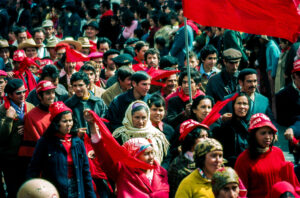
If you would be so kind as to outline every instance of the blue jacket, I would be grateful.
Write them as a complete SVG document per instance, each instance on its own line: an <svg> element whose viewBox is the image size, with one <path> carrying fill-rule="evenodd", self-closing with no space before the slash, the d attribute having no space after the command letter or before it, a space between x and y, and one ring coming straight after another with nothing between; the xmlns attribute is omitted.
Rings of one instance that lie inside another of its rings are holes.
<svg viewBox="0 0 300 198"><path fill-rule="evenodd" d="M54 137L43 137L38 141L32 158L27 173L28 178L34 178L41 177L49 181L54 184L62 198L68 197L68 172L67 153L64 147L60 141L58 137L52 136ZM77 137L72 137L72 144L71 149L74 165L75 177L77 180L78 198L82 198L89 197L95 198L96 196L93 189L91 173L90 174L88 160L83 142Z"/></svg>

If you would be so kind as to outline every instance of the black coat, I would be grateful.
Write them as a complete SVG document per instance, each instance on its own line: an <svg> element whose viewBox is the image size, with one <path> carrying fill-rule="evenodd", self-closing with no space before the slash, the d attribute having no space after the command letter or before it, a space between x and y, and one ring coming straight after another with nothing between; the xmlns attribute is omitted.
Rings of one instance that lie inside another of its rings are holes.
<svg viewBox="0 0 300 198"><path fill-rule="evenodd" d="M182 99L178 96L175 96L168 101L168 107L166 121L169 124L174 128L175 128L184 121L188 119L187 115L186 117L185 114L185 108L188 103L189 103L189 100L185 102L181 100Z"/></svg>

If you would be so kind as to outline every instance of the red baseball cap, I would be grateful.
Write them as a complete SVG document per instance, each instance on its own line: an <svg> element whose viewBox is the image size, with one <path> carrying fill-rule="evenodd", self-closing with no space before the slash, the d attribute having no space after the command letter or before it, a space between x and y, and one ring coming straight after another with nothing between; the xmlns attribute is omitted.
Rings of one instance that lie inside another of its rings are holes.
<svg viewBox="0 0 300 198"><path fill-rule="evenodd" d="M250 132L254 129L263 127L267 126L270 127L276 134L277 130L276 127L275 127L268 116L262 113L258 113L253 115L252 116L250 119L250 125L248 129L248 132Z"/></svg>
<svg viewBox="0 0 300 198"><path fill-rule="evenodd" d="M200 123L192 119L191 119L184 121L180 126L180 135L179 140L184 140L187 135L194 129L198 127L201 127L206 129L209 130L209 127L207 125L203 124Z"/></svg>
<svg viewBox="0 0 300 198"><path fill-rule="evenodd" d="M26 56L25 52L23 51L25 50L16 50L13 55L13 60L16 61L20 62L23 61Z"/></svg>
<svg viewBox="0 0 300 198"><path fill-rule="evenodd" d="M294 60L293 67L292 73L300 71L300 59L295 61Z"/></svg>
<svg viewBox="0 0 300 198"><path fill-rule="evenodd" d="M36 92L39 93L43 91L45 91L50 89L54 89L57 87L50 81L45 80L41 81L38 83L36 88Z"/></svg>
<svg viewBox="0 0 300 198"><path fill-rule="evenodd" d="M57 102L55 102L49 106L49 111L51 115L50 119L51 121L59 114L63 112L68 111L72 113L72 110L63 103L64 102L59 101Z"/></svg>

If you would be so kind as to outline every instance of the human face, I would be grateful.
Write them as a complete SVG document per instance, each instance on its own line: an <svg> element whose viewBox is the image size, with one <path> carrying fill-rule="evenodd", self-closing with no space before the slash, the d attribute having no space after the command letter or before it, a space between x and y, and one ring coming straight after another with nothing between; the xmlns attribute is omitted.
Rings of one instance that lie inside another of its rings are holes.
<svg viewBox="0 0 300 198"><path fill-rule="evenodd" d="M198 121L203 121L206 117L211 111L212 107L212 104L210 99L204 98L206 99L201 100L197 106L197 108L196 109L192 109L193 113L195 114Z"/></svg>
<svg viewBox="0 0 300 198"><path fill-rule="evenodd" d="M155 164L154 163L154 151L153 147L149 146L146 150L139 155L137 156L137 160L138 159L151 165Z"/></svg>
<svg viewBox="0 0 300 198"><path fill-rule="evenodd" d="M76 62L65 62L65 72L70 75L73 74L76 66Z"/></svg>
<svg viewBox="0 0 300 198"><path fill-rule="evenodd" d="M73 121L72 114L70 113L66 113L68 114L64 114L61 118L59 122L59 133L63 135L65 135L69 133L70 133L71 130L73 125Z"/></svg>
<svg viewBox="0 0 300 198"><path fill-rule="evenodd" d="M135 50L136 54L137 54L137 58L141 61L144 61L144 56L145 52L150 48L147 46L143 46L139 51Z"/></svg>
<svg viewBox="0 0 300 198"><path fill-rule="evenodd" d="M234 105L234 111L237 117L242 118L246 116L249 109L249 105L248 100L246 96L241 96L237 98L236 99Z"/></svg>
<svg viewBox="0 0 300 198"><path fill-rule="evenodd" d="M20 32L22 33L18 33L17 38L18 44L20 44L21 43L27 39L27 36L26 32Z"/></svg>
<svg viewBox="0 0 300 198"><path fill-rule="evenodd" d="M53 61L54 60L57 58L57 55L54 47L48 47L47 49L50 55L50 57Z"/></svg>
<svg viewBox="0 0 300 198"><path fill-rule="evenodd" d="M170 76L166 79L166 89L170 92L176 91L175 90L177 87L177 78L176 74L174 74Z"/></svg>
<svg viewBox="0 0 300 198"><path fill-rule="evenodd" d="M4 91L5 85L6 87L7 81L4 79L6 78L0 77L0 93L3 93Z"/></svg>
<svg viewBox="0 0 300 198"><path fill-rule="evenodd" d="M293 78L293 81L297 88L300 90L300 76L299 76L295 73L292 74Z"/></svg>
<svg viewBox="0 0 300 198"><path fill-rule="evenodd" d="M28 68L32 73L36 75L38 72L39 68L34 65L30 65Z"/></svg>
<svg viewBox="0 0 300 198"><path fill-rule="evenodd" d="M190 67L192 68L196 68L199 64L199 62L197 58L196 57L192 57L189 59ZM187 60L185 60L185 64L187 67Z"/></svg>
<svg viewBox="0 0 300 198"><path fill-rule="evenodd" d="M199 137L202 141L202 139L207 139L208 137L208 132L206 130L202 129L201 130Z"/></svg>
<svg viewBox="0 0 300 198"><path fill-rule="evenodd" d="M255 74L249 74L251 75L246 75L244 81L239 81L242 91L247 93L250 97L253 93L255 93L257 86L257 75Z"/></svg>
<svg viewBox="0 0 300 198"><path fill-rule="evenodd" d="M83 80L79 80L74 82L73 81L72 86L73 90L75 93L77 97L82 98L88 96L89 91L88 90L87 86L84 82Z"/></svg>
<svg viewBox="0 0 300 198"><path fill-rule="evenodd" d="M52 27L46 27L44 28L45 32L45 36L47 39L51 38L52 35L54 31L54 28Z"/></svg>
<svg viewBox="0 0 300 198"><path fill-rule="evenodd" d="M230 183L228 184L227 184L220 190L218 195L217 198L238 198L239 194L239 187L237 183Z"/></svg>
<svg viewBox="0 0 300 198"><path fill-rule="evenodd" d="M258 145L262 148L265 148L270 146L273 141L274 136L274 132L270 127L266 126L259 128L256 132L256 134L255 134Z"/></svg>
<svg viewBox="0 0 300 198"><path fill-rule="evenodd" d="M217 150L216 151L212 151L206 154L205 159L204 167L203 170L206 175L206 176L210 177L214 174L217 169L221 168L221 167L223 163L223 151Z"/></svg>
<svg viewBox="0 0 300 198"><path fill-rule="evenodd" d="M59 79L57 78L54 79L48 76L45 76L43 80L51 81L57 88L59 81Z"/></svg>
<svg viewBox="0 0 300 198"><path fill-rule="evenodd" d="M96 62L97 66L97 67L102 68L103 68L103 58L99 58L101 57L97 58L94 58L93 61Z"/></svg>
<svg viewBox="0 0 300 198"><path fill-rule="evenodd" d="M95 80L95 73L93 71L89 70L83 70L83 72L87 74L89 78L91 84L94 84Z"/></svg>
<svg viewBox="0 0 300 198"><path fill-rule="evenodd" d="M137 83L133 81L132 82L133 88L134 86L134 91L141 97L147 96L146 95L150 89L150 85L151 81L150 79L147 80L143 80L138 83Z"/></svg>
<svg viewBox="0 0 300 198"><path fill-rule="evenodd" d="M57 58L59 61L62 57L64 53L65 55L66 49L64 48L60 48L62 49L57 50L56 54L57 56Z"/></svg>
<svg viewBox="0 0 300 198"><path fill-rule="evenodd" d="M135 112L134 112L132 116L132 121L133 127L141 129L139 128L145 128L147 123L147 112L143 109L140 110Z"/></svg>
<svg viewBox="0 0 300 198"><path fill-rule="evenodd" d="M27 57L32 58L37 57L37 49L35 48L25 48L25 53Z"/></svg>
<svg viewBox="0 0 300 198"><path fill-rule="evenodd" d="M10 55L9 50L8 48L1 48L0 51L0 57L3 58L5 64L8 60Z"/></svg>
<svg viewBox="0 0 300 198"><path fill-rule="evenodd" d="M12 93L8 94L10 98L16 105L20 106L25 100L26 89L25 89L24 85L23 85Z"/></svg>
<svg viewBox="0 0 300 198"><path fill-rule="evenodd" d="M100 52L104 53L110 49L109 46L110 45L106 42L107 43L101 43L99 47L99 52Z"/></svg>
<svg viewBox="0 0 300 198"><path fill-rule="evenodd" d="M34 36L34 40L36 43L37 44L42 44L45 38L45 36L43 32L36 32Z"/></svg>
<svg viewBox="0 0 300 198"><path fill-rule="evenodd" d="M286 50L289 46L288 42L286 40L286 42L282 40L280 40L279 45L282 50Z"/></svg>
<svg viewBox="0 0 300 198"><path fill-rule="evenodd" d="M215 68L218 59L217 58L217 54L215 53L211 54L209 54L203 61L202 59L203 65L203 67L206 72L211 72L213 68L214 66Z"/></svg>
<svg viewBox="0 0 300 198"><path fill-rule="evenodd" d="M185 95L189 95L189 89L188 80L188 76L185 76L182 81L182 85L181 85ZM195 94L197 90L197 87L195 82L192 78L191 80L191 86L192 94Z"/></svg>
<svg viewBox="0 0 300 198"><path fill-rule="evenodd" d="M111 60L119 55L117 54L112 54L108 56L107 59L107 68L110 70L115 70L116 68L116 66L113 60Z"/></svg>
<svg viewBox="0 0 300 198"><path fill-rule="evenodd" d="M132 87L131 84L132 80L131 82L131 77L129 76L130 77L126 77L123 82L120 78L119 81L119 83L122 90L128 90Z"/></svg>
<svg viewBox="0 0 300 198"><path fill-rule="evenodd" d="M88 26L85 31L85 35L91 40L95 39L97 34L98 34L98 30L97 30L93 27L92 26Z"/></svg>
<svg viewBox="0 0 300 198"><path fill-rule="evenodd" d="M82 47L81 52L86 55L89 55L90 51L90 48L88 47Z"/></svg>
<svg viewBox="0 0 300 198"><path fill-rule="evenodd" d="M147 57L146 63L150 69L150 67L158 68L159 60L157 54L148 54Z"/></svg>
<svg viewBox="0 0 300 198"><path fill-rule="evenodd" d="M159 124L157 123L161 122L165 115L165 108L163 106L159 107L157 107L154 105L152 105L150 109L150 120L154 123Z"/></svg>
<svg viewBox="0 0 300 198"><path fill-rule="evenodd" d="M55 97L55 89L49 89L51 90L47 90L42 93L43 97L42 98L38 95L42 105L49 107L50 105L54 103Z"/></svg>
<svg viewBox="0 0 300 198"><path fill-rule="evenodd" d="M228 73L233 75L238 69L240 62L240 61L233 62L229 61L224 61L225 66L226 70Z"/></svg>

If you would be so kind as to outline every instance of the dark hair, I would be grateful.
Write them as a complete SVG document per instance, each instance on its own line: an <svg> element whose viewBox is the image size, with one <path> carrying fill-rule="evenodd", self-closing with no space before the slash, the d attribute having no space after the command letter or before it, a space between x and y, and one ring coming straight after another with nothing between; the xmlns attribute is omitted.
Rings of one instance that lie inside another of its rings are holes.
<svg viewBox="0 0 300 198"><path fill-rule="evenodd" d="M59 78L59 71L56 66L55 66L51 64L52 65L47 65L43 67L40 79L42 80L46 77L49 77L53 79L54 80L58 78Z"/></svg>
<svg viewBox="0 0 300 198"><path fill-rule="evenodd" d="M71 81L71 85L74 84L72 83L80 80L83 80L86 85L89 85L90 83L89 79L87 74L81 71L77 72L73 74L72 75L70 81Z"/></svg>
<svg viewBox="0 0 300 198"><path fill-rule="evenodd" d="M154 94L148 99L147 104L149 108L151 108L153 104L156 107L161 107L165 108L166 106L165 101L163 97L157 94Z"/></svg>
<svg viewBox="0 0 300 198"><path fill-rule="evenodd" d="M140 40L144 34L144 33L143 29L139 28L138 28L134 30L134 33L135 37L136 37Z"/></svg>
<svg viewBox="0 0 300 198"><path fill-rule="evenodd" d="M116 71L116 75L119 82L119 78L122 82L123 81L128 77L131 77L134 73L134 71L129 67L127 66L123 66L121 67Z"/></svg>
<svg viewBox="0 0 300 198"><path fill-rule="evenodd" d="M16 27L15 31L14 32L17 37L19 33L22 33L27 31L27 28L25 27Z"/></svg>
<svg viewBox="0 0 300 198"><path fill-rule="evenodd" d="M200 59L201 57L201 62L207 58L207 56L211 55L209 54L214 54L218 55L218 51L217 50L213 45L209 44L210 45L207 45L201 49L200 54L201 54Z"/></svg>
<svg viewBox="0 0 300 198"><path fill-rule="evenodd" d="M131 26L132 22L134 19L134 14L129 10L128 10L124 12L122 16L122 23L127 27Z"/></svg>
<svg viewBox="0 0 300 198"><path fill-rule="evenodd" d="M108 43L109 47L110 48L111 48L112 42L110 41L111 40L106 37L100 37L99 39L98 37L97 45L97 49L101 48L100 47L100 44Z"/></svg>
<svg viewBox="0 0 300 198"><path fill-rule="evenodd" d="M244 81L246 76L249 75L256 74L257 76L257 71L255 69L249 68L244 68L246 69L242 69L239 74L238 76L238 80Z"/></svg>
<svg viewBox="0 0 300 198"><path fill-rule="evenodd" d="M151 79L151 75L150 77L146 72L142 71L138 71L134 73L131 78L132 82L135 82L137 85L140 81L147 80Z"/></svg>
<svg viewBox="0 0 300 198"><path fill-rule="evenodd" d="M92 71L95 75L96 73L96 71L94 67L89 63L85 63L80 69L80 71L84 72L85 71Z"/></svg>
<svg viewBox="0 0 300 198"><path fill-rule="evenodd" d="M250 158L254 160L258 158L261 154L261 152L259 152L258 148L260 147L258 143L257 144L256 134L259 128L256 128L252 130L249 135L248 143L248 147ZM270 148L271 150L274 143L275 132L273 131L272 130L273 134L273 139L271 145L270 143Z"/></svg>
<svg viewBox="0 0 300 198"><path fill-rule="evenodd" d="M244 96L247 98L248 102L248 106L249 106L246 116L243 118L241 118L247 122L245 123L247 123L249 122L245 120L248 120L249 119L249 115L248 117L250 110L250 97L244 92L239 92L238 95L232 103L232 110L233 108L232 117L233 119L237 118L237 115L235 114L235 110L234 106L238 98Z"/></svg>
<svg viewBox="0 0 300 198"><path fill-rule="evenodd" d="M164 13L160 15L159 20L158 20L161 26L164 26L172 24L171 23L169 15L165 13Z"/></svg>
<svg viewBox="0 0 300 198"><path fill-rule="evenodd" d="M96 18L97 17L99 13L97 12L99 11L94 8L92 8L88 10L88 15L92 18Z"/></svg>
<svg viewBox="0 0 300 198"><path fill-rule="evenodd" d="M144 59L146 60L148 55L151 54L151 55L155 55L156 54L159 61L160 57L160 54L158 50L154 48L151 48L147 50L144 55Z"/></svg>
<svg viewBox="0 0 300 198"><path fill-rule="evenodd" d="M59 132L59 123L63 115L65 115L72 112L68 111L64 111L54 117L54 118L49 126L45 131L43 135L45 137L52 137L57 133ZM73 124L70 134L72 134L72 136L77 136L77 123L78 123L75 117L72 114Z"/></svg>
<svg viewBox="0 0 300 198"><path fill-rule="evenodd" d="M123 49L123 53L126 53L132 56L133 58L135 55L134 48L131 46L127 46Z"/></svg>
<svg viewBox="0 0 300 198"><path fill-rule="evenodd" d="M189 54L189 59L193 58L193 57L197 59L198 61L198 58L195 52L194 51L190 51ZM186 61L187 57L186 55L184 61L185 59Z"/></svg>
<svg viewBox="0 0 300 198"><path fill-rule="evenodd" d="M144 110L148 113L149 113L149 109L144 105L143 104L136 107L133 108L131 112L131 116L132 115L136 112L143 110Z"/></svg>
<svg viewBox="0 0 300 198"><path fill-rule="evenodd" d="M143 41L140 41L136 42L136 44L134 48L134 50L140 51L144 46L149 46L149 44Z"/></svg>
<svg viewBox="0 0 300 198"><path fill-rule="evenodd" d="M148 20L144 19L142 21L141 19L140 26L141 24L141 29L145 30L149 30L150 26L150 24Z"/></svg>
<svg viewBox="0 0 300 198"><path fill-rule="evenodd" d="M295 197L291 192L287 191L287 192L282 193L279 198L295 198Z"/></svg>
<svg viewBox="0 0 300 198"><path fill-rule="evenodd" d="M155 43L161 45L159 46L165 47L166 43L166 39L164 37L160 36L156 38L155 39Z"/></svg>
<svg viewBox="0 0 300 198"><path fill-rule="evenodd" d="M194 156L194 161L196 165L196 167L201 169L202 171L205 165L206 156L207 154L204 155L203 155L199 157L195 155Z"/></svg>
<svg viewBox="0 0 300 198"><path fill-rule="evenodd" d="M101 7L108 9L108 10L111 9L111 6L109 1L102 1L101 3Z"/></svg>
<svg viewBox="0 0 300 198"><path fill-rule="evenodd" d="M209 134L207 130L202 127L196 127L196 128L191 131L191 132L187 134L185 138L181 143L182 154L186 153L186 152L191 150L194 146L196 142L197 139L200 138L200 137L202 130L206 130L208 134Z"/></svg>
<svg viewBox="0 0 300 198"><path fill-rule="evenodd" d="M152 19L156 27L158 24L158 16L155 14L151 14L149 18L150 19Z"/></svg>
<svg viewBox="0 0 300 198"><path fill-rule="evenodd" d="M39 27L35 28L34 28L32 32L33 38L35 35L35 33L39 32L43 32L41 33L45 34L45 30L43 28Z"/></svg>
<svg viewBox="0 0 300 198"><path fill-rule="evenodd" d="M205 99L209 99L211 102L212 107L213 107L215 103L213 98L211 96L207 95L201 95L199 96L193 100L192 106L191 107L191 118L195 120L197 120L196 114L192 111L192 110L197 109L197 107L200 103L201 101Z"/></svg>
<svg viewBox="0 0 300 198"><path fill-rule="evenodd" d="M198 73L195 69L191 69L190 75L191 73L191 79L193 79L196 84L200 83L201 81L201 77L199 73L199 71ZM182 71L181 72L179 78L179 85L182 85L183 78L188 75L187 70L185 69Z"/></svg>
<svg viewBox="0 0 300 198"><path fill-rule="evenodd" d="M108 57L109 56L113 54L118 54L119 56L120 52L119 51L114 49L109 49L111 50L106 51L103 56L104 63L107 59Z"/></svg>
<svg viewBox="0 0 300 198"><path fill-rule="evenodd" d="M160 69L163 69L167 67L172 67L173 65L177 65L178 63L177 57L176 59L175 57L168 55L164 56L160 59Z"/></svg>

